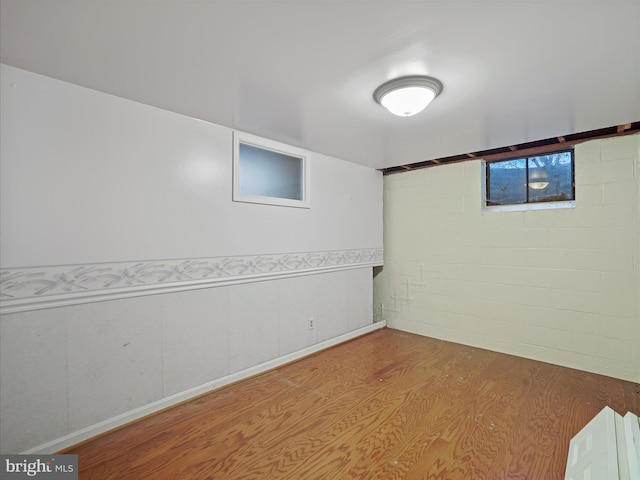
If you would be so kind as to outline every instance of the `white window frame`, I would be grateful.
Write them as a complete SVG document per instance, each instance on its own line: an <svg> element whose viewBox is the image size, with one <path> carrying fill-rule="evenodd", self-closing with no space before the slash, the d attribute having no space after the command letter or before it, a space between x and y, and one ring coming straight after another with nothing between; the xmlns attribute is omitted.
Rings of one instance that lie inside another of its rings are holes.
<svg viewBox="0 0 640 480"><path fill-rule="evenodd" d="M311 209L310 196L310 164L309 153L305 150L254 135L237 131L233 131L233 201L249 203L291 207ZM300 158L302 163L302 200L245 194L240 192L240 144L249 145L258 148L294 157Z"/></svg>
<svg viewBox="0 0 640 480"><path fill-rule="evenodd" d="M576 208L575 200L552 202L542 202L504 205L486 206L486 200L483 199L483 206L482 208L483 212L507 212L530 211L544 210L563 209L569 209Z"/></svg>

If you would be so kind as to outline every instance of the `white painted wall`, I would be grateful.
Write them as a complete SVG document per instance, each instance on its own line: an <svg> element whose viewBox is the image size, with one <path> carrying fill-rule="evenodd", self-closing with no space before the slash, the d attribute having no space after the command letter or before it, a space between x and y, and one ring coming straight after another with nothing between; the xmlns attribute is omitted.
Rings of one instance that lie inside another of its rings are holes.
<svg viewBox="0 0 640 480"><path fill-rule="evenodd" d="M382 249L382 176L378 171L312 152L312 204L310 210L232 202L232 130L2 65L0 107L0 255L2 270L2 305L12 304L0 318L0 452L53 451L178 401L288 359L297 354L369 328L372 323L372 288L371 261L359 262L358 251ZM220 273L221 287L192 289L192 280L182 280L181 259L205 259L210 266L241 265L235 274ZM149 278L144 271L133 274L137 261L169 266L166 275L176 275L168 287L155 277L156 291L138 289ZM103 269L120 277L115 299L105 302L99 275L85 277L83 286L74 275L76 268L95 273ZM44 286L55 283L59 289L41 294L65 307L35 302L39 281ZM269 260L265 274L256 267L258 257ZM308 317L314 316L314 330L307 329ZM256 275L243 277L244 269Z"/></svg>
<svg viewBox="0 0 640 480"><path fill-rule="evenodd" d="M385 177L385 263L374 283L374 314L392 327L433 337L517 355L633 381L640 382L640 195L640 135L586 142L575 147L576 206L572 209L507 212L482 211L482 162L476 161L437 167Z"/></svg>
<svg viewBox="0 0 640 480"><path fill-rule="evenodd" d="M0 256L3 268L150 260L374 248L382 247L382 175L376 170L311 152L312 209L299 209L232 202L232 130L4 65L1 72L0 188Z"/></svg>

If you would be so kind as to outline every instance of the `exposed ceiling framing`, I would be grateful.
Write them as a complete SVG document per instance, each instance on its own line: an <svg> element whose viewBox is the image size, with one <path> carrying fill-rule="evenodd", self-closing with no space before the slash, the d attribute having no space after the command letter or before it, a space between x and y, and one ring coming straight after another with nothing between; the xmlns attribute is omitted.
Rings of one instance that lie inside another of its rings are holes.
<svg viewBox="0 0 640 480"><path fill-rule="evenodd" d="M568 148L585 141L632 134L640 132L640 121L567 135L554 137L536 141L486 150L455 155L386 168L378 169L385 175L432 167L441 165L481 159L487 161L495 161L534 155L539 155Z"/></svg>

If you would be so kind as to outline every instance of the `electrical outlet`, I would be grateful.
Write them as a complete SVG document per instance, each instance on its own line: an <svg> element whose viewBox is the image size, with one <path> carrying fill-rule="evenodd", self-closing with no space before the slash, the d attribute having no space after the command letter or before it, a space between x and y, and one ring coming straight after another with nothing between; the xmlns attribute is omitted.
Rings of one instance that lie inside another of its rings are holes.
<svg viewBox="0 0 640 480"><path fill-rule="evenodd" d="M309 317L308 320L308 329L310 330L314 329L314 317Z"/></svg>

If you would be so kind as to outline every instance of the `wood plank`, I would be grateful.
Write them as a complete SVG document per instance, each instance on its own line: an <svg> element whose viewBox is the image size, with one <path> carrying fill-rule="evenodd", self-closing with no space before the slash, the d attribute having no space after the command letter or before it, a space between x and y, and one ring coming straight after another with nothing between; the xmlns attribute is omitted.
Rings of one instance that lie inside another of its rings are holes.
<svg viewBox="0 0 640 480"><path fill-rule="evenodd" d="M259 478L280 479L422 479L511 478L562 479L570 439L607 404L623 415L627 410L640 415L640 397L637 384L389 329L384 329L182 404L64 451L79 455L80 479L204 479L208 478L241 479Z"/></svg>

